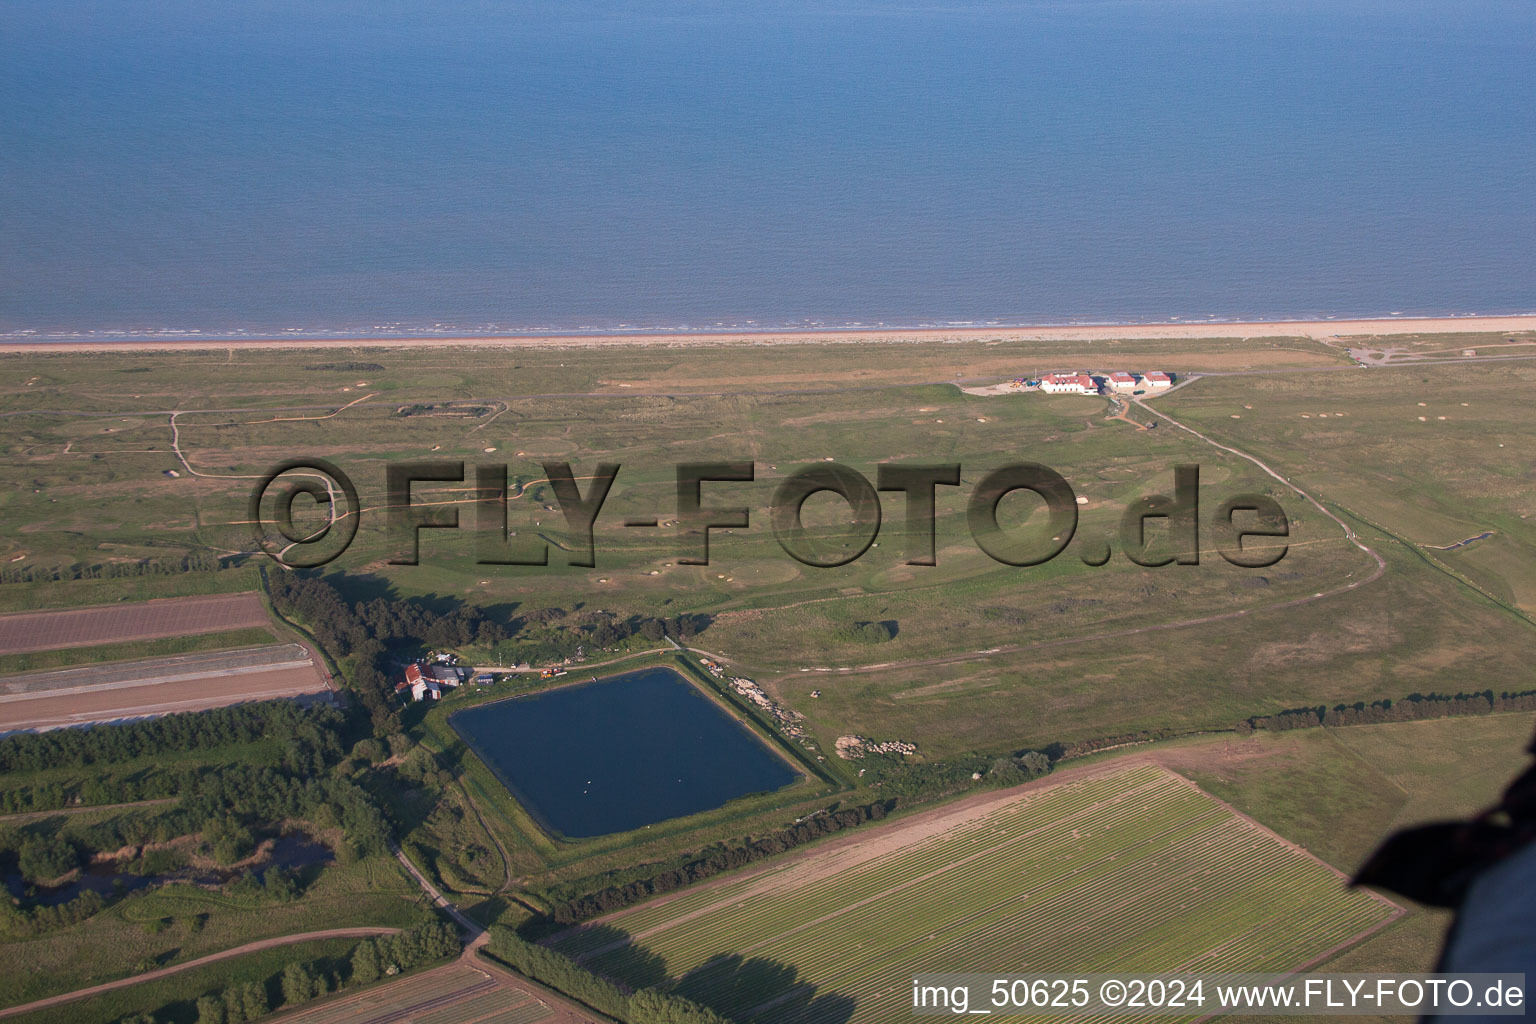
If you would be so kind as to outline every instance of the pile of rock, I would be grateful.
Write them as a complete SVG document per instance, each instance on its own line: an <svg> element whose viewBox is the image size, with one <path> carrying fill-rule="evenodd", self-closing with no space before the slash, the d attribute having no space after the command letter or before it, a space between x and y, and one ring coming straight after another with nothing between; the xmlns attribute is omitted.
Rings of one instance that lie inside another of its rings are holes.
<svg viewBox="0 0 1536 1024"><path fill-rule="evenodd" d="M759 686L753 680L743 677L731 677L729 682L733 690L746 700L756 705L771 715L787 735L798 737L802 732L799 722L804 718L799 713L786 708L776 702Z"/></svg>
<svg viewBox="0 0 1536 1024"><path fill-rule="evenodd" d="M867 754L885 754L890 753L906 756L916 755L918 751L916 744L897 740L875 741L859 736L843 736L838 738L835 745L838 756L849 760L863 757Z"/></svg>

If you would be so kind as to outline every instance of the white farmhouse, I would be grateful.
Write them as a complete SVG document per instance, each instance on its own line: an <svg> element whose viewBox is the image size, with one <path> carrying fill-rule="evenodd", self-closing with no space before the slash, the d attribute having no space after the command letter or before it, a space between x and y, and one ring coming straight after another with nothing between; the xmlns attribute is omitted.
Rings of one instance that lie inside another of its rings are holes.
<svg viewBox="0 0 1536 1024"><path fill-rule="evenodd" d="M1097 388L1091 376L1085 373L1069 374L1048 374L1041 378L1040 390L1049 394L1071 394L1092 395L1097 394Z"/></svg>

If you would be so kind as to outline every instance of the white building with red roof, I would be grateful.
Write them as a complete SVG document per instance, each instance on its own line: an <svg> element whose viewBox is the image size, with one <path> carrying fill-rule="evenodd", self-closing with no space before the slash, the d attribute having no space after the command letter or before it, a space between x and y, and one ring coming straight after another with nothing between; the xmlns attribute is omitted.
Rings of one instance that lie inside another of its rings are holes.
<svg viewBox="0 0 1536 1024"><path fill-rule="evenodd" d="M1111 388L1118 390L1135 388L1137 381L1135 376L1125 371L1117 371L1106 375L1106 380Z"/></svg>
<svg viewBox="0 0 1536 1024"><path fill-rule="evenodd" d="M1071 394L1094 395L1098 390L1091 376L1085 373L1069 374L1053 373L1041 377L1040 390L1049 394Z"/></svg>
<svg viewBox="0 0 1536 1024"><path fill-rule="evenodd" d="M1151 371L1143 375L1142 380L1143 386L1152 390L1159 390L1171 387L1172 381L1171 375L1158 371Z"/></svg>

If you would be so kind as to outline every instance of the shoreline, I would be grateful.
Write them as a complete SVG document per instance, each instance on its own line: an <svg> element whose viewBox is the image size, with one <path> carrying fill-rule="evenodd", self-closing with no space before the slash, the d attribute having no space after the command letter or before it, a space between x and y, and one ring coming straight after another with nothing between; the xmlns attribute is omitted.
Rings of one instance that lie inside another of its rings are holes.
<svg viewBox="0 0 1536 1024"><path fill-rule="evenodd" d="M908 328L865 328L667 333L551 334L503 336L342 337L330 338L126 338L119 340L0 340L0 353L194 351L220 349L257 349L302 350L455 347L464 348L715 347L741 345L950 343L1039 340L1068 341L1304 337L1316 340L1413 334L1506 333L1536 331L1536 314L1494 316L1465 316L1223 322L1150 323L1000 327Z"/></svg>

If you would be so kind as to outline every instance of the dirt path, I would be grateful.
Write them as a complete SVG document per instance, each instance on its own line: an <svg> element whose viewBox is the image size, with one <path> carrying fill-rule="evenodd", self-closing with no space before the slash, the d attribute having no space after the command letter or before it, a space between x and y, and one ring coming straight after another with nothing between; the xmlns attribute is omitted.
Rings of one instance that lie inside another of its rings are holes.
<svg viewBox="0 0 1536 1024"><path fill-rule="evenodd" d="M42 811L31 811L0 815L0 822L20 822L41 819L61 815L73 815L97 811L112 811L134 809L171 804L179 801L179 797L162 798L113 804L90 805L71 807Z"/></svg>
<svg viewBox="0 0 1536 1024"><path fill-rule="evenodd" d="M1154 413L1144 400L1132 399L1138 405L1152 415L1160 415L1165 422L1189 433L1217 449L1245 459L1258 467L1265 473L1289 488L1338 525L1348 540L1376 562L1377 570L1368 578L1305 600L1309 601L1349 590L1373 581L1386 572L1386 563L1379 553L1361 541L1351 526L1324 506L1317 499L1255 456L1236 448L1219 443L1199 431L1180 422L1165 413Z"/></svg>
<svg viewBox="0 0 1536 1024"><path fill-rule="evenodd" d="M311 941L346 938L366 938L399 933L398 928L354 927L324 930L271 938L250 943L171 966L0 1010L0 1018L13 1016L40 1010L145 982L155 980L213 963L264 950Z"/></svg>
<svg viewBox="0 0 1536 1024"><path fill-rule="evenodd" d="M511 889L513 880L512 860L505 846L498 835L490 828L462 777L459 780L459 788L464 801L481 829L497 849L503 865L503 882L494 892L504 893Z"/></svg>
<svg viewBox="0 0 1536 1024"><path fill-rule="evenodd" d="M433 883L423 875L398 846L392 842L391 847L396 858L434 904L444 911L462 930L467 940L466 949L477 949L486 941L486 932L481 926L459 911L455 905L446 899Z"/></svg>
<svg viewBox="0 0 1536 1024"><path fill-rule="evenodd" d="M1108 630L1086 635L998 646L975 652L857 666L833 667L815 666L802 669L800 673L855 674L901 668L945 665L983 659L999 653L1011 653L1107 640L1147 633L1179 629L1242 618L1299 606L1343 594L1373 582L1385 574L1387 565L1383 557L1361 540L1351 526L1324 506L1312 495L1253 455L1215 441L1202 433L1145 404L1144 400L1132 398L1133 402L1151 415L1194 436L1220 450L1249 461L1293 491L1340 527L1346 540L1373 559L1376 567L1368 576L1330 589L1276 604L1127 629ZM793 678L799 673L779 673L773 681ZM814 599L837 600L841 598Z"/></svg>
<svg viewBox="0 0 1536 1024"><path fill-rule="evenodd" d="M323 473L312 473L294 472L293 476L306 476L322 480L326 488L330 520L325 527L318 529L308 537L292 542L281 549L275 557L280 563L291 548L322 535L349 513L343 512L338 516L338 504L334 479ZM180 429L177 419L181 412L170 413L170 423L172 431L172 450L189 475L203 478L241 480L259 480L264 478L260 475L224 474L205 473L192 467L180 445ZM293 420L324 419L337 415L342 411L373 396L369 395L347 404L324 416L286 418ZM280 422L275 420L255 422Z"/></svg>

